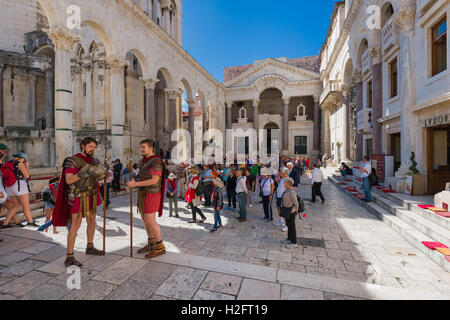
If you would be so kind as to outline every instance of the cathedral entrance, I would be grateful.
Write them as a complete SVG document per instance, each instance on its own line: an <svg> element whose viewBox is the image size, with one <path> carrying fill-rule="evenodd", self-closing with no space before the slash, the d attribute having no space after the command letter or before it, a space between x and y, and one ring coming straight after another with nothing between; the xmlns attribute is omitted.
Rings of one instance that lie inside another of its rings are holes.
<svg viewBox="0 0 450 320"><path fill-rule="evenodd" d="M277 136L273 130L278 130L280 129L278 125L276 123L270 122L272 123L268 123L264 128L266 131L267 129L267 142L266 140L267 155L271 155L272 154L272 150L275 150L274 145L278 143L277 139L276 141Z"/></svg>

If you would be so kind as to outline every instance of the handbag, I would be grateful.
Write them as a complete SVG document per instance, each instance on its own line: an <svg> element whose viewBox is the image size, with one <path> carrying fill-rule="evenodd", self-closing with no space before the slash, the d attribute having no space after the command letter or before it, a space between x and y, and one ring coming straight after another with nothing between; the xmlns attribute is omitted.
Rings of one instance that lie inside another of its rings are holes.
<svg viewBox="0 0 450 320"><path fill-rule="evenodd" d="M192 202L192 198L191 193L188 189L188 191L186 191L184 198L188 203L191 203Z"/></svg>

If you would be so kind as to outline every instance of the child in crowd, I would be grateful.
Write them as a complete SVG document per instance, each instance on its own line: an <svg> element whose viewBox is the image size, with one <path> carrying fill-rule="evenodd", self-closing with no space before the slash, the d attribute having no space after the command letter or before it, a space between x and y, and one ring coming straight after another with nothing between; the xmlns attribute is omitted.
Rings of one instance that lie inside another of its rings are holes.
<svg viewBox="0 0 450 320"><path fill-rule="evenodd" d="M212 172L213 178L213 185L212 202L214 209L214 219L215 221L214 226L210 233L212 233L216 232L219 228L223 227L220 215L220 211L223 205L223 191L224 185L223 183L216 172Z"/></svg>
<svg viewBox="0 0 450 320"><path fill-rule="evenodd" d="M44 210L46 218L45 223L39 230L40 232L40 229L45 229L45 232L48 232L48 228L51 224L51 221L53 210L55 206L57 195L59 184L59 178L54 178L49 181L49 185L44 189L42 193L43 195L44 206ZM60 233L56 231L58 230L57 229L54 225L53 230L54 235Z"/></svg>
<svg viewBox="0 0 450 320"><path fill-rule="evenodd" d="M179 218L178 209L178 202L177 198L178 190L178 185L175 173L171 173L168 179L167 179L165 188L166 192L166 196L168 200L169 204L169 216L172 217L173 215L173 205L175 208L175 215L178 219Z"/></svg>

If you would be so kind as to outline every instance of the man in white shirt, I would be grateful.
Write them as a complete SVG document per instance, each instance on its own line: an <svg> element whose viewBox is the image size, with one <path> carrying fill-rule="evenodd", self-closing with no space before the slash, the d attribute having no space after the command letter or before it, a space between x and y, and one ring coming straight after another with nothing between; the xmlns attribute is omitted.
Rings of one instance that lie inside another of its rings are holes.
<svg viewBox="0 0 450 320"><path fill-rule="evenodd" d="M325 199L321 191L323 176L322 172L317 164L313 164L312 177L311 183L312 185L312 201L310 202L315 203L316 201L316 196L320 196L323 205L325 203Z"/></svg>
<svg viewBox="0 0 450 320"><path fill-rule="evenodd" d="M266 222L268 222L273 221L272 208L272 198L274 191L274 182L270 175L270 170L267 168L263 168L261 171L263 178L260 184L261 184L261 193L263 201L263 206L265 217Z"/></svg>
<svg viewBox="0 0 450 320"><path fill-rule="evenodd" d="M238 217L239 222L245 222L247 219L247 200L248 190L246 185L246 181L247 177L243 176L243 171L240 169L236 171L237 182L236 185L236 194L239 205L240 213L240 217Z"/></svg>
<svg viewBox="0 0 450 320"><path fill-rule="evenodd" d="M364 159L364 163L361 168L360 167L362 181L365 197L364 201L367 202L371 202L371 192L370 188L371 188L369 177L370 173L371 173L372 169L369 157L365 155Z"/></svg>

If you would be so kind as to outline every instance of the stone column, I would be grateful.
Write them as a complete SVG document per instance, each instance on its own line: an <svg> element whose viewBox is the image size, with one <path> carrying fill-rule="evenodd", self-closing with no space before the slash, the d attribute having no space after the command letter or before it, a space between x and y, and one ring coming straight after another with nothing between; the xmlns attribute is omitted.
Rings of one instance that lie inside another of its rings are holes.
<svg viewBox="0 0 450 320"><path fill-rule="evenodd" d="M162 16L163 22L162 26L165 31L169 34L170 34L170 1L166 0L162 0L161 2Z"/></svg>
<svg viewBox="0 0 450 320"><path fill-rule="evenodd" d="M189 107L189 129L191 140L191 144L190 148L191 152L191 159L194 159L195 155L195 112L196 104L195 100L191 99L193 100L187 100L186 102L188 103Z"/></svg>
<svg viewBox="0 0 450 320"><path fill-rule="evenodd" d="M411 107L416 105L416 93L415 78L416 80L415 63L416 59L415 54L415 48L416 46L414 38L415 35L414 28L415 15L416 11L414 6L403 6L395 13L394 18L399 27L400 57L399 68L398 72L399 76L399 89L401 112L400 122L401 128L401 167L396 175L402 175L409 171L411 164L410 159L413 151L417 155L415 142L417 132L420 132L417 127L416 115L411 111Z"/></svg>
<svg viewBox="0 0 450 320"><path fill-rule="evenodd" d="M232 129L232 107L233 103L234 102L230 101L228 103L227 101L227 105L226 109L227 111L226 118L226 129Z"/></svg>
<svg viewBox="0 0 450 320"><path fill-rule="evenodd" d="M314 137L313 144L313 151L319 153L320 151L320 105L319 98L318 96L314 96L314 122L313 133Z"/></svg>
<svg viewBox="0 0 450 320"><path fill-rule="evenodd" d="M111 118L112 152L112 156L113 160L119 159L123 162L127 160L124 153L125 137L124 138L125 118L125 98L124 75L124 67L128 64L126 60L120 57L111 56L107 60L107 64L111 74Z"/></svg>
<svg viewBox="0 0 450 320"><path fill-rule="evenodd" d="M356 111L357 113L363 110L363 90L362 75L360 71L356 71L353 76L353 82L355 86L355 97ZM356 130L356 144L355 161L361 161L364 155L363 154L363 135L358 132L358 130Z"/></svg>
<svg viewBox="0 0 450 320"><path fill-rule="evenodd" d="M156 116L155 109L155 89L156 83L160 80L150 78L146 79L140 78L144 83L146 102L145 108L146 108L145 131L146 137L151 139L155 141L156 137L156 123L155 114Z"/></svg>
<svg viewBox="0 0 450 320"><path fill-rule="evenodd" d="M330 141L331 137L330 124L330 110L325 108L324 119L325 124L324 129L325 127L324 132L325 136L324 137L324 152L327 153L328 157L330 157L331 153L331 145Z"/></svg>
<svg viewBox="0 0 450 320"><path fill-rule="evenodd" d="M6 67L5 65L1 64L0 65L0 128L3 128L4 126L4 115L3 88L3 73Z"/></svg>
<svg viewBox="0 0 450 320"><path fill-rule="evenodd" d="M284 97L283 100L284 104L283 111L283 154L289 153L289 134L288 130L289 124L289 107L290 97Z"/></svg>
<svg viewBox="0 0 450 320"><path fill-rule="evenodd" d="M56 166L61 166L64 159L68 156L73 154L73 128L72 117L74 100L73 100L71 72L71 50L74 43L80 41L80 37L63 28L59 27L54 29L48 29L44 30L53 42L55 49L55 126L56 160Z"/></svg>
<svg viewBox="0 0 450 320"><path fill-rule="evenodd" d="M54 70L49 68L45 70L46 80L46 128L50 129L54 129L55 126L54 123Z"/></svg>
<svg viewBox="0 0 450 320"><path fill-rule="evenodd" d="M29 72L28 77L28 95L27 116L27 126L30 127L35 127L36 125L36 75Z"/></svg>
<svg viewBox="0 0 450 320"><path fill-rule="evenodd" d="M349 101L350 91L350 87L344 86L342 88L343 93L342 91L343 96L342 97L343 119L344 140L343 143L343 162L350 162L350 143L351 145L350 138L350 110Z"/></svg>
<svg viewBox="0 0 450 320"><path fill-rule="evenodd" d="M382 116L382 75L381 49L377 47L378 48L372 48L371 53L372 63L372 81L373 85L372 114L373 114L372 119L373 129L372 127L373 145L373 154L378 155L382 154L382 126L377 120L381 118Z"/></svg>
<svg viewBox="0 0 450 320"><path fill-rule="evenodd" d="M170 115L169 120L169 125L170 143L169 143L171 152L178 142L174 141L170 141L173 133L177 128L177 116L176 118L177 111L177 97L179 93L178 90L174 89L165 89L168 99L169 112L167 113Z"/></svg>
<svg viewBox="0 0 450 320"><path fill-rule="evenodd" d="M253 127L257 132L259 128L259 99L254 99L253 101L252 99L253 105Z"/></svg>
<svg viewBox="0 0 450 320"><path fill-rule="evenodd" d="M84 113L82 110L82 115L84 115L82 122L83 122L83 125L91 127L92 126L93 116L92 85L92 64L90 63L86 63L82 66L85 70L86 89L85 106Z"/></svg>

